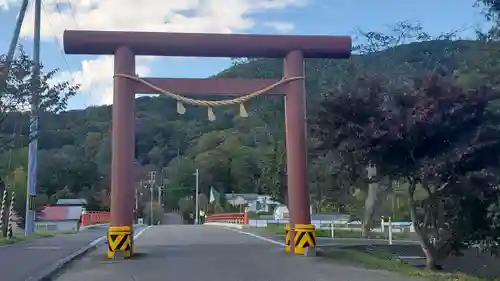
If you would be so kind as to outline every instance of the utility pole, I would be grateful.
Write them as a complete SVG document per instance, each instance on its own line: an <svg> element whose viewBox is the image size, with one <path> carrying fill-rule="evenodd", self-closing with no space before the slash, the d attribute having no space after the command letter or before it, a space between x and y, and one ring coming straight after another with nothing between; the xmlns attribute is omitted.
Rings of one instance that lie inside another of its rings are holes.
<svg viewBox="0 0 500 281"><path fill-rule="evenodd" d="M199 224L199 200L198 196L199 192L199 171L197 168L195 174L196 180L195 197L195 218L194 223L195 225Z"/></svg>
<svg viewBox="0 0 500 281"><path fill-rule="evenodd" d="M0 97L4 96L7 86L7 82L10 69L12 63L19 39L21 29L26 13L29 2L29 0L23 0L21 5L12 37L10 41L9 47L6 58L5 63L0 69ZM4 209L6 202L6 197L2 202L2 211L0 215L2 218L1 222L3 225ZM3 236L3 226L0 230L0 236ZM33 225L32 229L34 229L34 221ZM6 188L4 192L8 191ZM5 197L6 193L4 193Z"/></svg>
<svg viewBox="0 0 500 281"><path fill-rule="evenodd" d="M142 195L141 191L143 187L143 181L141 180L138 188L136 189L135 194L135 219L138 224L139 214L139 196Z"/></svg>
<svg viewBox="0 0 500 281"><path fill-rule="evenodd" d="M168 169L164 168L163 169L164 172L162 173L163 177L163 183L162 187L165 194L164 195L167 199L168 197L168 188L167 190L168 182L168 177L167 170ZM168 206L168 201L167 203L166 199L162 199L164 203L165 202Z"/></svg>
<svg viewBox="0 0 500 281"><path fill-rule="evenodd" d="M151 171L149 174L149 179L150 197L150 225L153 225L154 220L153 219L154 214L153 213L153 203L155 179L156 173L155 171Z"/></svg>
<svg viewBox="0 0 500 281"><path fill-rule="evenodd" d="M161 206L162 205L161 200L162 193L162 189L161 185L159 186L158 187L158 204Z"/></svg>
<svg viewBox="0 0 500 281"><path fill-rule="evenodd" d="M160 183L158 187L158 204L161 206L163 206L162 201L162 193L166 184L166 180L165 173L166 171L164 167L161 169L160 176Z"/></svg>
<svg viewBox="0 0 500 281"><path fill-rule="evenodd" d="M34 233L35 225L35 208L34 204L37 192L37 163L38 141L38 116L40 80L40 43L41 21L41 0L34 0L34 36L33 59L32 88L30 126L29 131L28 164L27 187L26 207L25 226L25 235L27 236Z"/></svg>
<svg viewBox="0 0 500 281"><path fill-rule="evenodd" d="M12 38L10 42L5 64L0 70L0 94L4 95L3 91L6 90L6 84L8 77L9 70L12 62L14 58L15 51L17 47L18 42L21 29L26 13L29 2L29 0L23 0L17 19Z"/></svg>

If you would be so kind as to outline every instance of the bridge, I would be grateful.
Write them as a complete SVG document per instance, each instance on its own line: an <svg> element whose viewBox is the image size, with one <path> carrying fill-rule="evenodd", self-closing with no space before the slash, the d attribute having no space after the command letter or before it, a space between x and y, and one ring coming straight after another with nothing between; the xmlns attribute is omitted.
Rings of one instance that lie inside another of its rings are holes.
<svg viewBox="0 0 500 281"><path fill-rule="evenodd" d="M109 224L111 217L111 216L110 212L98 211L84 211L82 214L81 223L81 227L86 228L94 226L99 225Z"/></svg>

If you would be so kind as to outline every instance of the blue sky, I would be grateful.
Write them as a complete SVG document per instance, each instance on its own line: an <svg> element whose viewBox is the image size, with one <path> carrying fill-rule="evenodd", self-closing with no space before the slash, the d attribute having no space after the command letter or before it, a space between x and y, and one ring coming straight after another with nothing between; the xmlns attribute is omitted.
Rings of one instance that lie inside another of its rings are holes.
<svg viewBox="0 0 500 281"><path fill-rule="evenodd" d="M83 91L70 101L70 108L80 108L96 104L109 103L110 98L112 69L110 58L87 56L64 55L57 37L62 35L62 30L75 28L92 29L130 29L172 31L260 33L313 34L328 35L356 35L356 29L375 31L383 31L392 23L406 20L420 22L428 33L435 35L451 30L464 29L463 36L473 36L475 27L486 26L478 8L473 8L474 0L422 0L418 1L384 0L377 1L361 0L273 0L180 0L176 1L154 0L57 0L42 0L44 7L42 14L43 26L43 40L41 57L47 68L59 68L66 74L62 77L83 84ZM138 61L141 70L149 76L180 77L206 77L222 70L230 65L229 59L160 58ZM6 52L19 7L20 0L0 0L0 52ZM23 27L21 42L27 51L31 52L32 43L30 38L32 17L28 16ZM148 8L138 6L137 3L150 3ZM117 11L123 11L124 16L116 16ZM7 9L2 3L11 2ZM82 69L82 62L86 62L86 68Z"/></svg>

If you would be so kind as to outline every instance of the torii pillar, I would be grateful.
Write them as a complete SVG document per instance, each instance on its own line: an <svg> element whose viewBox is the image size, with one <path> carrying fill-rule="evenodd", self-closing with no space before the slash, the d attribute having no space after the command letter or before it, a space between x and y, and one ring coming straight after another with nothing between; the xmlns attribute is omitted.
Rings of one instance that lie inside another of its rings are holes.
<svg viewBox="0 0 500 281"><path fill-rule="evenodd" d="M284 58L284 77L305 77L304 58L348 58L351 53L351 38L347 36L299 36L277 35L219 34L140 32L89 31L66 30L63 38L65 54L114 55L114 74L122 74L135 75L135 55L158 56L211 57L237 57ZM288 204L290 215L290 230L287 235L287 250L301 255L309 248L315 246L315 231L311 223L307 171L307 130L305 80L294 80L274 90L272 94L285 94L285 100ZM135 93L157 93L144 85L122 77L115 77L112 122L112 140L111 227L132 227L133 222L134 178L134 105ZM200 94L245 95L275 83L281 79L205 79L141 78L146 81L177 94Z"/></svg>

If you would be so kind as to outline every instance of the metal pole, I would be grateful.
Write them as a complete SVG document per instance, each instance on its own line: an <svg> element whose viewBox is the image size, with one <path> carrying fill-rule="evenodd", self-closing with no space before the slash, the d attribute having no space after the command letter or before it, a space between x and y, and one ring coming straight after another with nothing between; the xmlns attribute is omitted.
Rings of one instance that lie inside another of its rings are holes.
<svg viewBox="0 0 500 281"><path fill-rule="evenodd" d="M158 203L161 207L162 205L162 200L161 202L162 198L162 186L160 186L162 185L158 186Z"/></svg>
<svg viewBox="0 0 500 281"><path fill-rule="evenodd" d="M196 182L195 195L195 224L198 224L199 222L199 200L198 196L199 192L199 171L197 168L195 174L196 178Z"/></svg>
<svg viewBox="0 0 500 281"><path fill-rule="evenodd" d="M392 219L390 216L388 219L388 231L389 245L392 245L393 244L392 229Z"/></svg>
<svg viewBox="0 0 500 281"><path fill-rule="evenodd" d="M6 86L6 82L8 78L8 74L10 66L14 57L15 51L18 43L20 32L25 16L29 2L29 0L23 0L17 19L14 31L10 43L7 55L5 64L3 68L4 69L0 69L0 74L3 73L5 74L5 82L3 77L0 76L0 90L3 91Z"/></svg>
<svg viewBox="0 0 500 281"><path fill-rule="evenodd" d="M8 221L7 230L7 238L10 239L14 237L13 228L14 221L13 223L14 213L14 206L16 193L12 191L11 195L11 199L10 204Z"/></svg>
<svg viewBox="0 0 500 281"><path fill-rule="evenodd" d="M139 186L140 187L135 190L135 218L136 223L138 223L139 215L139 196L140 190L138 189L142 189L143 184L141 179Z"/></svg>
<svg viewBox="0 0 500 281"><path fill-rule="evenodd" d="M153 225L154 223L153 205L154 197L154 189L156 180L155 175L156 177L156 172L154 171L152 171L148 174L150 174L149 184L150 192L150 225Z"/></svg>
<svg viewBox="0 0 500 281"><path fill-rule="evenodd" d="M168 179L166 178L165 177L164 185L163 189L164 187L165 197L164 195L165 199L161 199L164 200L166 202L165 205L166 203L168 208L168 200L167 202L168 198Z"/></svg>
<svg viewBox="0 0 500 281"><path fill-rule="evenodd" d="M335 225L334 227L335 220L335 216L332 217L331 226L331 238L334 239L335 237L335 231L334 229Z"/></svg>
<svg viewBox="0 0 500 281"><path fill-rule="evenodd" d="M150 193L149 198L149 224L152 225L153 225L153 185L150 185L149 188Z"/></svg>
<svg viewBox="0 0 500 281"><path fill-rule="evenodd" d="M26 205L25 228L25 236L29 235L34 232L35 224L35 211L34 204L37 192L37 163L38 141L38 119L39 95L40 69L40 40L41 18L41 0L35 0L34 13L34 39L33 62L32 93L31 108L29 141L28 156L28 167L27 192Z"/></svg>

